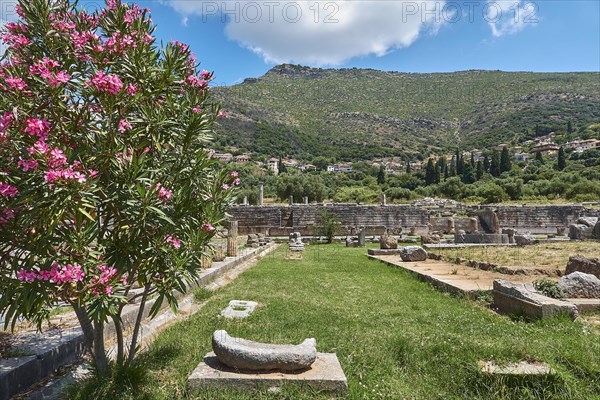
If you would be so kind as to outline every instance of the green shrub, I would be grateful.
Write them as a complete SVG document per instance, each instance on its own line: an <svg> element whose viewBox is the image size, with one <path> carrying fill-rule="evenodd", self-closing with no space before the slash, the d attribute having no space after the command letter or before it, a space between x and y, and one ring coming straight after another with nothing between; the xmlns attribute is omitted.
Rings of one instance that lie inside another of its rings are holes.
<svg viewBox="0 0 600 400"><path fill-rule="evenodd" d="M558 283L547 278L543 278L536 280L533 284L535 289L544 295L552 298L559 299L564 298L565 294L560 286L558 286Z"/></svg>

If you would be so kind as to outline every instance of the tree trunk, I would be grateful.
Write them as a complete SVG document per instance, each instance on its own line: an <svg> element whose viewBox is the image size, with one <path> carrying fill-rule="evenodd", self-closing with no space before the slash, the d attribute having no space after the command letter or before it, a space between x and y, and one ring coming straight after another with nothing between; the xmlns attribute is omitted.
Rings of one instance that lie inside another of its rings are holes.
<svg viewBox="0 0 600 400"><path fill-rule="evenodd" d="M107 377L109 373L109 368L108 359L105 351L104 342L104 322L93 324L87 312L87 309L74 302L75 303L71 303L78 319L84 335L84 347L91 356L96 366L98 376L102 378Z"/></svg>
<svg viewBox="0 0 600 400"><path fill-rule="evenodd" d="M115 329L117 341L117 354L116 361L117 365L122 366L124 363L124 344L123 329L122 322L120 317L121 313L121 309L118 315L112 316L113 321Z"/></svg>
<svg viewBox="0 0 600 400"><path fill-rule="evenodd" d="M143 314L149 291L151 287L150 284L146 284L140 303L140 306L138 312L130 345L127 363L129 365L131 365L137 351L136 347L142 320L143 320Z"/></svg>
<svg viewBox="0 0 600 400"><path fill-rule="evenodd" d="M108 358L105 350L104 339L104 321L100 321L95 323L94 345L94 359L96 366L97 373L99 378L104 378L108 377L109 373L109 367Z"/></svg>

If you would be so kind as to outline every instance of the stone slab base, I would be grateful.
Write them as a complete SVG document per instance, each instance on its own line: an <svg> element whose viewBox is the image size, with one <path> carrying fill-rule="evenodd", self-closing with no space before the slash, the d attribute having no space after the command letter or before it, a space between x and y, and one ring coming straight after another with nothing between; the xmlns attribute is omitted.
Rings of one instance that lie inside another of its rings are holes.
<svg viewBox="0 0 600 400"><path fill-rule="evenodd" d="M500 313L509 314L525 315L532 318L538 318L551 317L558 314L563 314L568 315L574 319L578 316L578 310L576 305L568 301L550 298L537 293L533 290L533 286L501 280L494 280L492 295L493 293L494 304Z"/></svg>
<svg viewBox="0 0 600 400"><path fill-rule="evenodd" d="M229 389L249 391L265 387L279 387L287 383L291 383L307 385L312 389L344 393L348 391L347 380L335 353L317 353L317 358L309 370L285 373L277 371L259 372L254 371L250 372L237 371L224 365L219 362L213 351L205 356L204 361L200 363L188 378L187 385L189 391L193 394L199 393L204 389Z"/></svg>
<svg viewBox="0 0 600 400"><path fill-rule="evenodd" d="M575 304L579 313L586 312L596 312L600 311L600 299L573 298L564 299L571 303Z"/></svg>
<svg viewBox="0 0 600 400"><path fill-rule="evenodd" d="M525 375L546 375L555 373L556 372L544 363L531 363L523 361L516 363L511 363L498 365L490 361L480 361L478 364L480 371L487 374L502 375L524 376Z"/></svg>
<svg viewBox="0 0 600 400"><path fill-rule="evenodd" d="M402 249L368 249L368 255L372 255L376 256L383 255L399 255L401 250Z"/></svg>

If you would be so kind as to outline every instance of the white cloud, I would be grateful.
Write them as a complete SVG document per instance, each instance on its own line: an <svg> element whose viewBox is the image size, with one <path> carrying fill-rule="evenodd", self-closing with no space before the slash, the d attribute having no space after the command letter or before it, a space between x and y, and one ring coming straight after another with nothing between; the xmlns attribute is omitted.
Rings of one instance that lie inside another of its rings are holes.
<svg viewBox="0 0 600 400"><path fill-rule="evenodd" d="M409 1L405 0L385 1L358 0L330 1L278 1L274 0L254 1L234 1L164 0L182 15L202 15L202 22L211 15L228 15L225 29L227 36L262 56L266 62L278 63L291 62L317 66L338 65L351 58L374 54L380 57L395 49L411 46L425 31L435 34L444 21L442 9L445 1ZM200 20L189 20L190 25Z"/></svg>
<svg viewBox="0 0 600 400"><path fill-rule="evenodd" d="M498 37L516 33L524 29L528 26L532 26L538 24L538 8L536 3L522 0L517 1L513 0L488 0L486 11L484 16L487 20L492 32L493 36Z"/></svg>

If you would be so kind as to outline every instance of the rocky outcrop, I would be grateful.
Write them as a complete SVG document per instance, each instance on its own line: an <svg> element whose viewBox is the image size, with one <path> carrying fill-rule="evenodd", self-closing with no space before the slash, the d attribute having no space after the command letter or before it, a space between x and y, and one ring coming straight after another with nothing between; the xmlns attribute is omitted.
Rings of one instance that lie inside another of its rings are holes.
<svg viewBox="0 0 600 400"><path fill-rule="evenodd" d="M600 298L600 279L593 275L581 272L574 272L560 278L558 284L565 294L566 298Z"/></svg>
<svg viewBox="0 0 600 400"><path fill-rule="evenodd" d="M566 267L565 275L570 274L574 272L582 272L587 274L591 274L599 278L600 278L600 260L597 258L588 258L581 255L576 255L570 257Z"/></svg>
<svg viewBox="0 0 600 400"><path fill-rule="evenodd" d="M308 368L313 364L317 356L316 347L316 342L314 338L310 338L298 345L292 345L270 344L255 342L240 338L236 338L229 336L225 330L218 330L213 333L212 344L213 350L219 361L223 364L233 368L241 370L262 371L277 370L284 371L296 371Z"/></svg>
<svg viewBox="0 0 600 400"><path fill-rule="evenodd" d="M402 248L401 247L400 256L402 261L409 262L424 261L427 259L428 255L426 251L422 247L418 246L407 246Z"/></svg>

